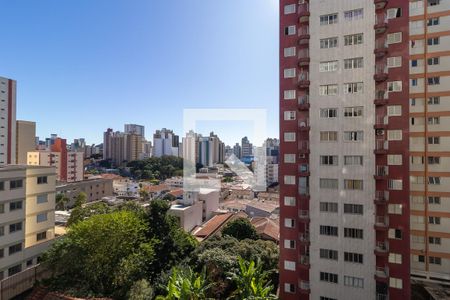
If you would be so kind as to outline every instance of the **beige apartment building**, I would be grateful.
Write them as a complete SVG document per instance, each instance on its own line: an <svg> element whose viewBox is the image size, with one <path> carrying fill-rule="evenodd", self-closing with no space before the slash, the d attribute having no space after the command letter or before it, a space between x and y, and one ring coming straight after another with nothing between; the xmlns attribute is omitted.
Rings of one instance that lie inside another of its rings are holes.
<svg viewBox="0 0 450 300"><path fill-rule="evenodd" d="M0 167L0 280L20 272L36 264L38 258L49 246L54 237L54 228L55 186L56 176L54 167L15 165Z"/></svg>
<svg viewBox="0 0 450 300"><path fill-rule="evenodd" d="M29 121L17 120L16 125L16 164L27 164L27 152L36 150L36 123Z"/></svg>
<svg viewBox="0 0 450 300"><path fill-rule="evenodd" d="M97 178L90 179L76 182L60 184L56 188L56 192L59 194L64 194L69 200L66 206L71 207L75 204L75 200L78 195L82 192L86 194L87 198L87 202L90 202L102 200L103 197L113 196L113 179Z"/></svg>
<svg viewBox="0 0 450 300"><path fill-rule="evenodd" d="M27 165L42 166L54 166L56 171L57 177L55 178L59 181L73 182L82 181L84 178L84 152L67 152L65 160L61 152L50 151L44 150L39 151L34 151L28 152L27 161Z"/></svg>
<svg viewBox="0 0 450 300"><path fill-rule="evenodd" d="M409 113L410 127L410 173L411 181L410 185L411 227L411 268L412 278L449 283L450 277L450 135L450 2L441 0L410 1L409 22L410 33L409 58L410 82L409 87L410 97L410 109Z"/></svg>

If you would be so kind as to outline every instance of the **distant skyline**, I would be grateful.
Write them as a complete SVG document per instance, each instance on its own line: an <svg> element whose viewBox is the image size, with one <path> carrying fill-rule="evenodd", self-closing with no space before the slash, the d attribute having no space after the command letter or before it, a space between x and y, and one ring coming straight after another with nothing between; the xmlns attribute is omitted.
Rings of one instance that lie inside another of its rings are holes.
<svg viewBox="0 0 450 300"><path fill-rule="evenodd" d="M146 138L151 140L154 130L166 127L174 130L177 135L184 136L182 117L184 108L262 108L268 111L268 137L278 137L278 0L182 1L121 1L117 0L71 1L44 0L40 1L10 1L2 4L2 10L7 12L1 19L9 28L2 32L2 44L8 46L0 48L0 75L17 80L17 118L37 122L37 135L42 139L54 132L70 141L83 137L89 144L102 142L102 133L108 128L121 131L127 122L146 126ZM233 145L246 135L251 139L251 128L242 123L212 126L201 124L197 131L206 134L214 130L227 145Z"/></svg>

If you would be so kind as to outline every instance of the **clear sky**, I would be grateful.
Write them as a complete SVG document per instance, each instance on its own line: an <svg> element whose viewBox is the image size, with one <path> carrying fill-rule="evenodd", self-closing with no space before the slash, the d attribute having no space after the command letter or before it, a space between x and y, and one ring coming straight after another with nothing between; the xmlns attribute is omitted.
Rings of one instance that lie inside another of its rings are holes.
<svg viewBox="0 0 450 300"><path fill-rule="evenodd" d="M183 136L183 108L264 108L268 110L268 136L278 137L278 0L65 0L23 0L7 1L1 2L0 65L0 76L18 80L17 119L37 121L37 134L42 138L55 133L70 140L84 136L89 143L102 143L102 132L108 127L122 131L124 122L145 125L148 139L156 128L168 127ZM237 142L244 135L248 135L252 129L244 123L242 127L211 124L211 129L203 123L204 133L214 130L228 145Z"/></svg>

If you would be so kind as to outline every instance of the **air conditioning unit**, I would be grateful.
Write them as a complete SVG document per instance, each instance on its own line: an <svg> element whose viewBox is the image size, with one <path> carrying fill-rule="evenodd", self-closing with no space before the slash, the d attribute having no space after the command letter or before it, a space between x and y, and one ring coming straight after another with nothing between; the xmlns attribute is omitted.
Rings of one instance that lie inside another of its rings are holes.
<svg viewBox="0 0 450 300"><path fill-rule="evenodd" d="M299 158L303 159L307 157L306 156L305 154L301 154L300 153Z"/></svg>
<svg viewBox="0 0 450 300"><path fill-rule="evenodd" d="M379 136L385 135L384 134L384 130L382 129L377 129L376 131L376 135Z"/></svg>

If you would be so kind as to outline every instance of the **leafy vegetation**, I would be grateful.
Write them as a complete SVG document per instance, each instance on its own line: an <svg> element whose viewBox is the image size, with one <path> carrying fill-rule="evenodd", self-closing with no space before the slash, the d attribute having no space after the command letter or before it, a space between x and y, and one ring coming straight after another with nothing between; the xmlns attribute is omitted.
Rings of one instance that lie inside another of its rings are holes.
<svg viewBox="0 0 450 300"><path fill-rule="evenodd" d="M183 169L183 159L178 157L172 156L164 156L162 157L152 157L144 160L130 161L127 165L130 169L131 176L137 179L142 180L156 180L154 179L163 180L174 176L178 176L182 175Z"/></svg>
<svg viewBox="0 0 450 300"><path fill-rule="evenodd" d="M226 224L222 232L223 235L228 235L233 237L239 240L248 239L252 239L254 240L258 238L258 236L257 232L255 228L247 218L239 218L237 219L232 221Z"/></svg>

